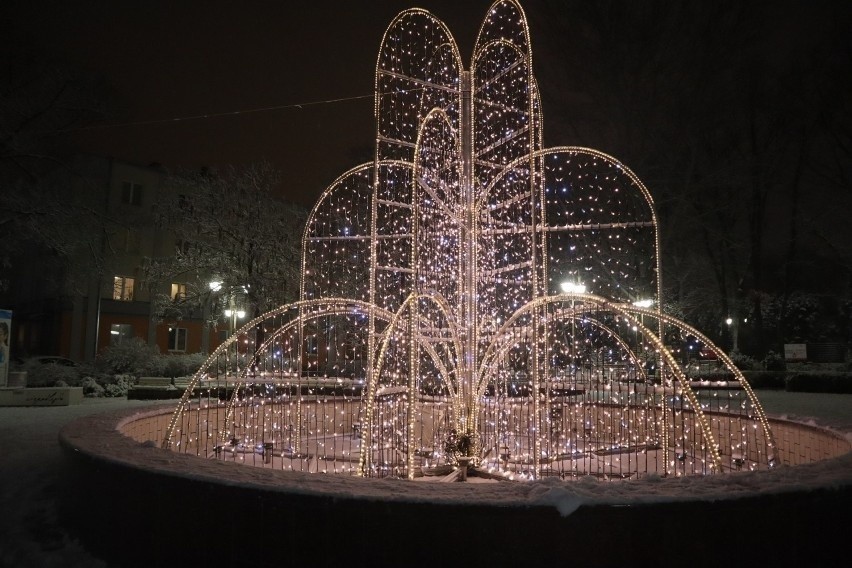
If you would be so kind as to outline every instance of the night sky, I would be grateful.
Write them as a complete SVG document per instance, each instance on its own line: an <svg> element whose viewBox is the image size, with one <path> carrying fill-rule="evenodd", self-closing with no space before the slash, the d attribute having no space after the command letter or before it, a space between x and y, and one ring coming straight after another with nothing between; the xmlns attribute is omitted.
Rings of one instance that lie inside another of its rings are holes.
<svg viewBox="0 0 852 568"><path fill-rule="evenodd" d="M307 205L344 170L371 159L373 142L372 93L377 52L384 30L397 12L415 5L427 9L445 22L459 43L464 60L468 63L472 44L489 2L432 0L269 2L218 2L176 1L118 2L111 0L64 2L35 0L4 8L10 15L4 30L8 42L37 47L48 59L102 82L107 96L106 117L86 129L67 133L67 140L81 150L143 164L160 163L169 168L236 165L267 159L284 172L288 196ZM568 11L572 4L529 0L523 4L530 21L536 73L543 88L546 144L594 145L596 141L578 140L556 120L571 110L573 98L581 89L566 75L560 53L545 46L560 29L547 20L554 9ZM819 32L819 25L800 9L782 12L782 21L773 28L778 35L778 49L767 55L767 62L784 60L802 38ZM626 160L619 148L600 148Z"/></svg>
<svg viewBox="0 0 852 568"><path fill-rule="evenodd" d="M374 132L372 95L375 63L381 38L388 24L399 11L415 5L405 0L370 2L203 2L185 1L117 2L113 1L45 2L18 2L13 9L12 30L20 42L34 44L49 58L106 82L110 104L104 124L124 126L99 126L69 134L69 139L81 149L141 164L160 163L170 168L235 165L266 159L283 171L291 197L308 205L342 172L371 158ZM428 7L449 25L467 53L488 3L469 2L448 10L454 2L432 1ZM293 105L359 97L334 103Z"/></svg>

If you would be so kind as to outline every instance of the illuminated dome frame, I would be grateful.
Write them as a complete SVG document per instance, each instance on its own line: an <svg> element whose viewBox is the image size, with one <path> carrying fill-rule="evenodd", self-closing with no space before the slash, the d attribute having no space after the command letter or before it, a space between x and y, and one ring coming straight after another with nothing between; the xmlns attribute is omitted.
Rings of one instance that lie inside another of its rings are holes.
<svg viewBox="0 0 852 568"><path fill-rule="evenodd" d="M278 469L451 480L463 472L489 479L596 476L607 479L704 474L771 467L775 462L773 435L757 397L727 355L699 331L663 312L658 222L650 192L627 167L604 153L580 147L542 148L543 121L524 11L515 0L499 0L490 7L476 39L470 70L464 69L457 45L446 26L427 11L412 8L397 15L384 34L377 62L375 86L376 159L344 173L323 193L309 217L303 240L301 300L248 322L212 353L186 390L165 432L163 445L177 451ZM712 363L703 362L695 376L697 350L712 354Z"/></svg>

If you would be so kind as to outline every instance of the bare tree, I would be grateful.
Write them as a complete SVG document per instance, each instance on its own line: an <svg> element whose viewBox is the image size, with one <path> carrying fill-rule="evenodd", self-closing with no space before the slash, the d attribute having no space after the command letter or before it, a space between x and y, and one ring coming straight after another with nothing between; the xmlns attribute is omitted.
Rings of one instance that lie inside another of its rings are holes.
<svg viewBox="0 0 852 568"><path fill-rule="evenodd" d="M176 240L174 255L148 259L146 273L148 282L155 287L171 282L187 282L187 288L176 298L162 292L154 297L155 311L162 317L180 317L188 311L195 313L204 312L211 322L219 318L221 310L233 304L252 316L296 299L298 295L300 268L300 246L306 211L278 197L282 176L269 165L263 163L239 169L231 168L221 173L209 171L176 174L167 183L171 196L161 201L155 212L158 225L172 233ZM210 304L210 281L218 282L216 294L228 303Z"/></svg>
<svg viewBox="0 0 852 568"><path fill-rule="evenodd" d="M71 129L82 127L101 115L105 91L95 81L52 63L42 55L9 37L0 38L5 59L0 69L0 269L0 291L9 286L9 274L21 266L15 266L15 259L33 260L33 254L41 254L46 265L54 258L60 268L73 256L77 268L87 257L91 259L92 238L101 239L92 226L104 221L100 189L91 184L67 145L64 134ZM90 273L90 264L81 270ZM83 217L89 221L84 224L79 222ZM98 252L96 262L102 262Z"/></svg>
<svg viewBox="0 0 852 568"><path fill-rule="evenodd" d="M722 323L730 315L734 335L737 324L748 318L749 348L761 355L778 336L768 337L761 320L763 299L791 288L824 288L826 283L813 278L814 249L843 258L846 240L835 219L848 207L824 207L825 202L848 202L850 109L848 96L840 96L852 75L848 45L849 7L821 5L805 10L794 2L717 2L681 3L659 0L635 3L602 0L598 2L544 2L529 8L533 23L548 28L536 62L544 99L547 143L594 146L623 160L650 188L661 215L665 294L683 309L688 320L706 322L705 329L728 330ZM687 290L700 290L700 301L696 303ZM829 183L818 180L817 169ZM831 193L830 184L842 191Z"/></svg>

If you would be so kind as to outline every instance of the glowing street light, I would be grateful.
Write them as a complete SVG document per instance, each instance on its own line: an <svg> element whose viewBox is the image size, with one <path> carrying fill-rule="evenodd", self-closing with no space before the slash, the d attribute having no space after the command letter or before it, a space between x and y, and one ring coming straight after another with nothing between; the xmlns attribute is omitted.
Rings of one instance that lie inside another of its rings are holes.
<svg viewBox="0 0 852 568"><path fill-rule="evenodd" d="M738 351L738 324L733 318L729 317L724 321L728 325L732 343L731 349L734 351Z"/></svg>
<svg viewBox="0 0 852 568"><path fill-rule="evenodd" d="M575 318L572 312L571 322L571 358L575 379L576 381L576 364L577 352L576 345L577 341L576 334ZM564 293L571 293L582 294L586 292L586 287L584 284L577 282L566 282L568 281L560 283L560 287ZM574 312L575 303L573 299L571 301L571 308Z"/></svg>
<svg viewBox="0 0 852 568"><path fill-rule="evenodd" d="M245 315L245 311L243 310L238 310L226 309L223 314L227 317L235 316L237 319L241 319L246 316Z"/></svg>
<svg viewBox="0 0 852 568"><path fill-rule="evenodd" d="M560 285L561 290L566 293L577 293L581 294L586 292L586 287L583 283L566 282L562 282Z"/></svg>
<svg viewBox="0 0 852 568"><path fill-rule="evenodd" d="M230 326L229 331L232 335L236 327L237 320L245 317L246 313L244 310L235 310L230 308L224 310L223 313L226 317L230 318Z"/></svg>

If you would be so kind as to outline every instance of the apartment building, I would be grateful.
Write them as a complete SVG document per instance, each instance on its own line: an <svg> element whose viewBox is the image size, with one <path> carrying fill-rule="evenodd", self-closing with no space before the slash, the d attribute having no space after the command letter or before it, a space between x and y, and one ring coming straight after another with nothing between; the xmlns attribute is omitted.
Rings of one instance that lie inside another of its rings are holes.
<svg viewBox="0 0 852 568"><path fill-rule="evenodd" d="M50 354L81 361L92 359L107 346L137 338L157 346L161 353L205 352L215 347L223 337L218 328L205 325L203 312L185 313L178 319L159 321L153 312L152 296L159 292L178 297L186 291L186 282L163 283L152 289L144 280L144 259L174 254L176 243L172 235L155 227L153 214L155 202L166 198L171 190L165 186L166 172L158 166L140 166L106 158L88 156L77 159L68 182L69 190L85 196L87 209L92 216L104 216L112 227L93 241L95 263L91 258L68 261L66 266L53 265L46 261L20 262L3 307L14 311L12 337L13 352L19 357ZM80 224L92 223L93 219L80 218Z"/></svg>

